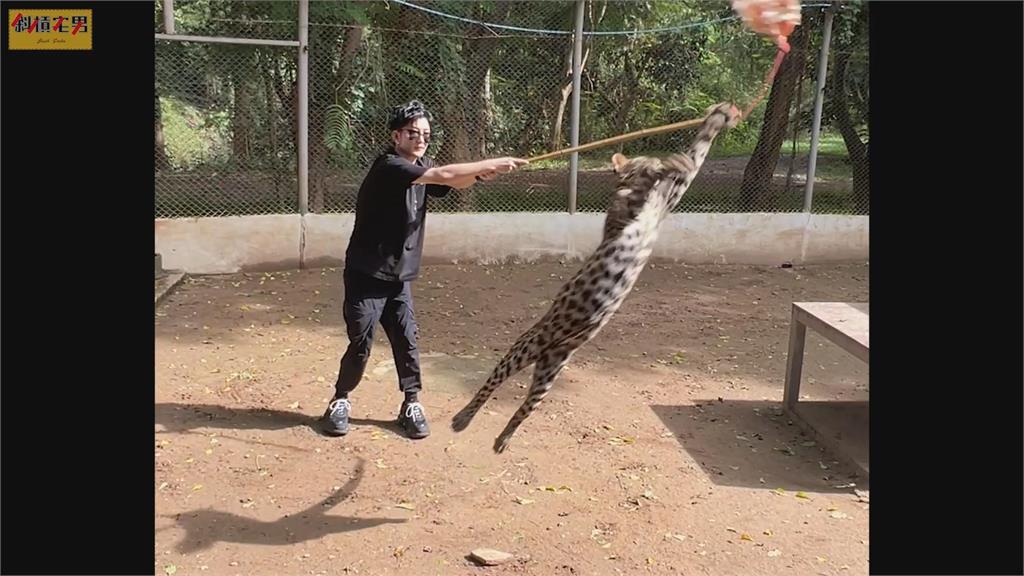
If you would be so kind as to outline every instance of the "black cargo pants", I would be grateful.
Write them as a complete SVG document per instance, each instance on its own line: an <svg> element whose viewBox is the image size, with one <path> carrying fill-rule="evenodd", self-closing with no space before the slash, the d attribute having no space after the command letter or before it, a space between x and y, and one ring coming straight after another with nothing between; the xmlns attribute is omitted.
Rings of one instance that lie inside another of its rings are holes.
<svg viewBox="0 0 1024 576"><path fill-rule="evenodd" d="M342 358L336 388L335 398L346 397L361 381L371 352L376 324L381 324L390 342L397 371L399 388L408 397L418 395L421 388L420 365L417 344L418 331L414 316L412 296L409 282L385 281L351 270L345 270L344 275L345 292L343 310L349 344Z"/></svg>

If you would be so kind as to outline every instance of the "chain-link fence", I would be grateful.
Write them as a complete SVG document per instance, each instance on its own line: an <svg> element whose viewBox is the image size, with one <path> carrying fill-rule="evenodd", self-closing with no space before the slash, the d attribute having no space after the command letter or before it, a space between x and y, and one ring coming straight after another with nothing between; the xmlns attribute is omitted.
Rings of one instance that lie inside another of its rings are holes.
<svg viewBox="0 0 1024 576"><path fill-rule="evenodd" d="M406 2L311 2L309 7L308 210L317 213L352 212L361 179L372 161L390 142L385 126L388 110L415 97L433 112L431 154L442 164L502 155L527 157L570 146L574 1L530 2L504 1L447 2L419 0L413 8ZM156 217L161 218L298 212L298 47L158 39L156 54ZM647 3L587 0L584 15L584 34L580 100L580 143L585 143L652 126L700 117L708 106L724 100L744 105L760 93L775 47L742 27L726 3ZM805 5L803 25L790 37L791 49L768 96L742 124L720 135L708 159L677 212L796 212L804 209L824 8ZM818 213L868 214L866 6L846 3L834 16L811 209ZM531 164L524 169L432 202L431 210L448 212L569 211L569 160L565 157ZM174 1L177 35L294 42L299 36L296 2ZM645 138L580 155L576 211L604 212L616 181L610 167L610 154L663 155L685 148L694 130ZM157 3L156 32L163 32L163 1Z"/></svg>

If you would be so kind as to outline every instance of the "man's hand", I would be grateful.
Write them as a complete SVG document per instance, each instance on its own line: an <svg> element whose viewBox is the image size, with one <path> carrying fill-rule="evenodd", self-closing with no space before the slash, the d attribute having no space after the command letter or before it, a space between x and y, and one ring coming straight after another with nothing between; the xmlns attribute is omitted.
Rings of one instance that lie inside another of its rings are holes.
<svg viewBox="0 0 1024 576"><path fill-rule="evenodd" d="M521 166L528 164L528 160L512 157L505 157L484 161L486 171L476 175L476 181L488 181L494 179L497 175L508 173Z"/></svg>
<svg viewBox="0 0 1024 576"><path fill-rule="evenodd" d="M528 160L512 157L503 157L485 161L488 166L487 174L502 174L510 172L521 166L528 164Z"/></svg>
<svg viewBox="0 0 1024 576"><path fill-rule="evenodd" d="M480 162L481 166L479 166L485 170L474 175L472 180L463 180L453 184L453 188L461 189L473 186L473 182L479 182L496 179L499 174L506 174L519 167L530 163L520 158L504 157L506 158L496 158L492 160L484 160Z"/></svg>

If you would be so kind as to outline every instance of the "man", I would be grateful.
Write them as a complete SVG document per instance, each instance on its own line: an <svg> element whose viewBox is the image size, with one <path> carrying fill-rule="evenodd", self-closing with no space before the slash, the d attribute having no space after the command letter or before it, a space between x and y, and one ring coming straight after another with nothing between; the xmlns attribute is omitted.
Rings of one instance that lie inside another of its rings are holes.
<svg viewBox="0 0 1024 576"><path fill-rule="evenodd" d="M421 383L417 336L410 282L418 276L422 251L427 196L444 197L451 188L466 188L479 180L486 180L526 164L525 160L508 157L470 163L435 166L432 159L424 155L431 139L430 114L420 102L414 100L393 110L388 123L393 145L374 161L358 192L355 223L345 258L343 314L350 343L342 358L334 396L323 417L325 434L341 436L348 432L351 407L349 395L361 381L370 354L376 323L380 322L390 342L397 370L399 389L406 395L398 414L399 423L410 438L419 439L429 435L429 427L419 397Z"/></svg>

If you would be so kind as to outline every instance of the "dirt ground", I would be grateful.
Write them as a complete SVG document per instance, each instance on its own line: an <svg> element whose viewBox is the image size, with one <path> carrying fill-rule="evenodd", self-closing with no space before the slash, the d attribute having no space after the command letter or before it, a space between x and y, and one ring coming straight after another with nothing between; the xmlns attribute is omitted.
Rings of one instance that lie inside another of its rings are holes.
<svg viewBox="0 0 1024 576"><path fill-rule="evenodd" d="M522 400L531 375L528 369L506 384L464 433L452 433L449 419L468 400L506 349L541 313L577 265L551 262L494 266L430 265L414 285L424 377L423 400L434 434L420 442L406 439L392 423L401 400L388 343L380 329L365 380L353 395L353 431L342 439L320 435L316 422L329 400L346 340L341 315L341 271L334 269L189 278L158 307L155 320L156 346L156 574L264 575L299 574L580 574L839 575L868 573L868 510L866 481L801 433L780 411L791 301L868 301L868 265L779 268L652 263L610 325L578 354L502 456L492 453L492 442ZM868 367L809 331L802 394L811 400L867 401ZM516 558L501 566L477 567L466 556L481 546L506 551Z"/></svg>

